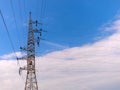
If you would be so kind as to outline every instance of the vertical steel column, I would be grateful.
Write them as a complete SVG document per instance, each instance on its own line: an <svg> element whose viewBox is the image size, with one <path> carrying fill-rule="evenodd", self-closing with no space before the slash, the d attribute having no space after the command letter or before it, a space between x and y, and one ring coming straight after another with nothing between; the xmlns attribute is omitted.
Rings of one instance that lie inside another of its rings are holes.
<svg viewBox="0 0 120 90"><path fill-rule="evenodd" d="M35 44L34 31L32 26L33 22L31 17L31 13L30 12L29 23L28 35L27 48L27 73L25 86L25 90L38 90L37 79L36 78L35 63Z"/></svg>
<svg viewBox="0 0 120 90"><path fill-rule="evenodd" d="M32 21L31 12L30 12L28 28L28 34L27 43L27 47L20 47L20 49L25 51L27 52L27 56L21 57L23 58L17 58L20 59L26 59L27 61L27 66L21 67L20 66L19 73L21 76L21 71L23 70L27 70L27 73L25 85L25 90L38 90L38 88L36 76L35 61L35 43L36 45L36 42L39 47L40 39L45 40L41 38L42 34L43 31L45 32L47 32L43 30L42 31L42 27L41 29L37 29L38 24L42 24L40 23L36 20L37 21ZM35 37L35 33L39 33L39 35L36 39ZM33 25L34 23L36 27L34 30Z"/></svg>

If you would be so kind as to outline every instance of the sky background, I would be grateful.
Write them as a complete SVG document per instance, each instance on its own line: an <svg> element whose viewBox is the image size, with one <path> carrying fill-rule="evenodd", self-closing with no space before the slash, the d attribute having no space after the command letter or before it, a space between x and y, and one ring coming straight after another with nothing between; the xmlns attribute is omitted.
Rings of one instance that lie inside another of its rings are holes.
<svg viewBox="0 0 120 90"><path fill-rule="evenodd" d="M43 23L42 28L48 31L47 33L43 33L43 38L47 40L41 42L41 48L37 48L38 55L49 52L57 50L62 50L62 49L71 47L80 46L87 44L92 43L96 41L95 37L103 37L103 38L111 34L110 32L104 33L99 29L100 27L109 21L114 19L115 15L119 14L119 0L114 1L112 0L108 2L108 1L101 0L103 1L93 0L90 1L86 0L77 0L73 1L65 0L42 0L16 0L12 0L12 4L11 5L11 0L5 0L0 2L0 7L3 14L13 43L15 48L15 51L19 51L19 47L21 46L25 46L26 45L27 37L27 31L28 29L27 24L28 26L29 13L31 10L32 14L33 20L38 20ZM0 17L1 32L0 30L1 44L1 50L0 55L4 55L3 54L12 52L11 45L4 27L2 19Z"/></svg>
<svg viewBox="0 0 120 90"><path fill-rule="evenodd" d="M42 37L47 40L41 40L40 47L36 47L36 57L38 86L39 86L41 90L101 90L120 90L120 85L119 87L120 79L120 41L120 0L109 0L111 1L103 0L0 0L0 9L3 15L13 44L17 55L19 57L23 56L23 52L20 52L19 47L22 46L26 46L28 25L29 16L29 12L31 11L33 20L38 20L44 24L38 27L48 31L43 33ZM25 72L23 72L22 76L19 76L18 71L19 66L16 64L15 55L12 48L11 49L11 44L1 17L0 18L0 66L3 68L0 68L1 73L0 77L1 81L0 84L1 90L16 90L17 87L20 90L24 89L25 76ZM23 60L24 61L20 61L20 66L23 66L27 63Z"/></svg>

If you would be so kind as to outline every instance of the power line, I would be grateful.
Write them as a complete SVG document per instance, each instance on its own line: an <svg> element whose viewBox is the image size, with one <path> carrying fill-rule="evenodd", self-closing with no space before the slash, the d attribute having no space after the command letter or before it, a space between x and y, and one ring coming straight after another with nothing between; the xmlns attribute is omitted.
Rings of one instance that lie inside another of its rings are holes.
<svg viewBox="0 0 120 90"><path fill-rule="evenodd" d="M24 0L23 4L24 2L24 10L25 18L27 18L26 13L26 2L25 1L27 0Z"/></svg>
<svg viewBox="0 0 120 90"><path fill-rule="evenodd" d="M6 29L9 40L14 53L16 57L16 60L18 58L16 54L14 46L12 40L10 36L9 29L8 31L7 24L6 25L4 17L1 11L0 9L0 14L2 18L5 28ZM19 65L19 62L18 63Z"/></svg>
<svg viewBox="0 0 120 90"><path fill-rule="evenodd" d="M45 17L46 9L47 5L46 0L44 0L44 4L43 13L43 17Z"/></svg>
<svg viewBox="0 0 120 90"><path fill-rule="evenodd" d="M38 20L39 12L38 14L39 10L39 0L37 0L36 4L37 2L36 9L37 18Z"/></svg>
<svg viewBox="0 0 120 90"><path fill-rule="evenodd" d="M18 0L19 7L20 11L20 15L22 24L22 27L23 31L22 29L23 33L23 35L25 38L24 33L25 33L24 30L23 21L22 12L20 0Z"/></svg>
<svg viewBox="0 0 120 90"><path fill-rule="evenodd" d="M30 11L32 11L32 0L28 1L30 2Z"/></svg>
<svg viewBox="0 0 120 90"><path fill-rule="evenodd" d="M13 9L13 4L12 0L10 0L12 10L15 23L16 29L18 30L17 22L15 16L14 7ZM17 34L19 43L20 45L20 40L19 35L17 32L18 36Z"/></svg>
<svg viewBox="0 0 120 90"><path fill-rule="evenodd" d="M41 3L41 15L40 15L42 19L43 12L43 8L44 0L42 0Z"/></svg>

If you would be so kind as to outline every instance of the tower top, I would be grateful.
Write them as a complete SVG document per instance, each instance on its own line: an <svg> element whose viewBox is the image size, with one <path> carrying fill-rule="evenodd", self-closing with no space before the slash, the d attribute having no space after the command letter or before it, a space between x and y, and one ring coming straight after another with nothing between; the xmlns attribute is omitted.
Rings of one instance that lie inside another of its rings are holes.
<svg viewBox="0 0 120 90"><path fill-rule="evenodd" d="M32 14L33 13L29 12L29 16L30 22L32 19Z"/></svg>

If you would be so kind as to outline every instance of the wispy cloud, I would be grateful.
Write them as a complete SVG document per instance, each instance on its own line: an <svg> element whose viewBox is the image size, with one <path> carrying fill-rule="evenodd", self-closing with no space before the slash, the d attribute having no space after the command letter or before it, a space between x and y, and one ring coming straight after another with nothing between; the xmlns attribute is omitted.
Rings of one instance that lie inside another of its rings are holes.
<svg viewBox="0 0 120 90"><path fill-rule="evenodd" d="M69 47L67 46L56 43L48 41L44 41L43 43L53 47L55 48L64 49Z"/></svg>

